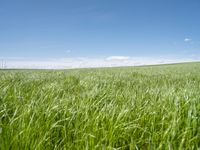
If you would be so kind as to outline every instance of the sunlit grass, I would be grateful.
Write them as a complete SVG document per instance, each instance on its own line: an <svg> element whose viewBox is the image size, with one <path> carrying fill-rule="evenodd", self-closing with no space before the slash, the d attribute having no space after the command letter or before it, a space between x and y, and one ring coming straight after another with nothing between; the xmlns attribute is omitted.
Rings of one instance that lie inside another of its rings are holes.
<svg viewBox="0 0 200 150"><path fill-rule="evenodd" d="M68 150L75 149L154 149L196 149L200 147L200 63L189 63L187 64L167 65L140 67L110 68L98 69L83 69L52 71L32 70L0 70L0 149L42 149L64 149Z"/></svg>

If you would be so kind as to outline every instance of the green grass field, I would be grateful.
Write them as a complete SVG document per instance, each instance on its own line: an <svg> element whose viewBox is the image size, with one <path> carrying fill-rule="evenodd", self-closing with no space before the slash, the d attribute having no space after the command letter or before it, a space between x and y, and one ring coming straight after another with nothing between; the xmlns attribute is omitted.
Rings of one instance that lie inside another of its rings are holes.
<svg viewBox="0 0 200 150"><path fill-rule="evenodd" d="M184 63L186 64L167 65L132 67L89 69L59 70L0 70L0 150L6 150L11 149L16 150L37 149L41 150L56 149L77 150L87 150L104 149L108 150L149 149L189 149L200 149L200 63Z"/></svg>

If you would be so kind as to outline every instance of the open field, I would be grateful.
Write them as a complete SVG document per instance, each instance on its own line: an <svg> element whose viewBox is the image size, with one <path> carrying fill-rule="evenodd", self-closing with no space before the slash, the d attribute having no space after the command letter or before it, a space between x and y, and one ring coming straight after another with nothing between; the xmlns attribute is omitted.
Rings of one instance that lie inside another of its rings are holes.
<svg viewBox="0 0 200 150"><path fill-rule="evenodd" d="M133 67L112 68L90 69L58 70L0 70L0 150L11 149L15 150L20 149L63 149L70 150L77 149L81 150L86 149L106 149L111 150L115 148L118 149L196 149L200 148L200 63L187 63L183 64Z"/></svg>

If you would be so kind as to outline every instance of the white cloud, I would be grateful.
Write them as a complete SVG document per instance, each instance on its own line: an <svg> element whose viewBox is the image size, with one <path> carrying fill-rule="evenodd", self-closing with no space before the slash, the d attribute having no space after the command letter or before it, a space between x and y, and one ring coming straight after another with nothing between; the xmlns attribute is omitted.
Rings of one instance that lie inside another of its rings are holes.
<svg viewBox="0 0 200 150"><path fill-rule="evenodd" d="M111 56L106 58L108 60L128 60L130 58L126 56Z"/></svg>
<svg viewBox="0 0 200 150"><path fill-rule="evenodd" d="M32 69L59 69L80 68L101 67L105 67L126 66L137 66L144 65L163 64L184 62L198 61L200 58L188 57L190 58L174 58L154 57L137 57L117 56L109 56L111 57L97 58L88 58L84 57L70 58L50 59L34 59L28 60L30 59L25 59L19 58L21 59L11 58L5 59L5 57L3 62L1 58L0 57L0 68L16 68L25 69L23 68ZM2 66L2 61L3 63L3 65Z"/></svg>
<svg viewBox="0 0 200 150"><path fill-rule="evenodd" d="M189 38L185 38L184 41L185 42L191 42L193 40Z"/></svg>

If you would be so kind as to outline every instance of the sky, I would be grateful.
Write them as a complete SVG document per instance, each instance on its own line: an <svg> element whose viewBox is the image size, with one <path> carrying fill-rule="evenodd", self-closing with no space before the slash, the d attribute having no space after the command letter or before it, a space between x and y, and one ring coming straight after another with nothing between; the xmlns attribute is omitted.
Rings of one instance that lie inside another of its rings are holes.
<svg viewBox="0 0 200 150"><path fill-rule="evenodd" d="M153 60L157 60L152 63L165 62L162 60L170 60L170 62L200 60L200 1L198 0L107 0L16 0L0 0L0 58L11 62L22 61L19 63L22 67L25 60L35 64L38 60L42 61L51 66L57 61L61 62L65 59L64 66L69 66L65 63L69 61L73 64L73 62L80 63L85 63L85 60L90 62L89 64L107 62L112 60L117 62L118 65L122 65L149 64L144 59ZM112 61L108 66L112 66ZM53 64L49 63L50 59Z"/></svg>

